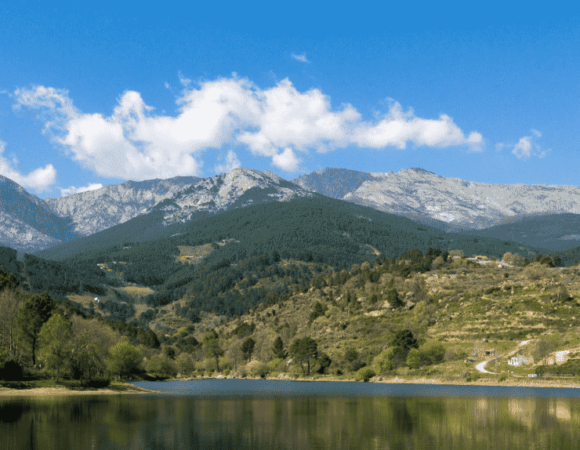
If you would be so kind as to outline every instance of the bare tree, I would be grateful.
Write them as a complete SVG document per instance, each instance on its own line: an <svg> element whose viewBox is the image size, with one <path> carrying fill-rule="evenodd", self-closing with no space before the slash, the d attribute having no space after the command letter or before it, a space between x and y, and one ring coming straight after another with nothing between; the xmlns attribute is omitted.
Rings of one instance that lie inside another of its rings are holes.
<svg viewBox="0 0 580 450"><path fill-rule="evenodd" d="M548 360L548 356L554 351L555 347L555 343L551 341L548 341L544 339L537 340L536 346L534 350L534 354L535 358L539 361L543 361L543 365L547 365Z"/></svg>
<svg viewBox="0 0 580 450"><path fill-rule="evenodd" d="M243 360L243 353L241 349L242 340L238 340L231 344L227 350L226 355L232 366L233 371L236 372L238 366Z"/></svg>
<svg viewBox="0 0 580 450"><path fill-rule="evenodd" d="M6 348L8 360L14 360L20 362L22 356L16 344L15 336L16 330L14 320L19 311L23 306L26 300L26 296L13 290L5 289L0 292L0 339Z"/></svg>

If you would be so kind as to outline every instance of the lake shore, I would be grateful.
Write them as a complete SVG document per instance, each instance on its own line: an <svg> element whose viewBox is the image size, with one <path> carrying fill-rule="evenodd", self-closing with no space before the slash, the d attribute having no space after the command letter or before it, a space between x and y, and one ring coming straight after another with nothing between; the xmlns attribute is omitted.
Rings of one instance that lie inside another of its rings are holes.
<svg viewBox="0 0 580 450"><path fill-rule="evenodd" d="M442 380L434 378L406 378L395 376L397 377L377 377L370 379L368 383L387 384L414 384L447 385L516 387L549 388L580 388L580 381L524 379L511 378L500 383L493 379L481 379L471 382L460 380ZM118 384L104 388L69 388L61 386L26 388L17 389L13 388L0 387L0 398L16 396L49 397L80 395L113 395L158 393L159 391L141 388L126 382L126 384ZM327 381L344 382L357 382L353 379L347 379L334 377L316 378L298 378L266 378L265 381L278 381L323 382ZM218 379L214 377L201 377L199 378L181 378L169 379L163 381L196 381ZM247 377L246 379L260 380L262 378L255 378Z"/></svg>
<svg viewBox="0 0 580 450"><path fill-rule="evenodd" d="M0 397L22 396L45 397L80 395L112 395L135 394L144 394L155 393L159 391L150 390L138 387L131 384L120 384L111 386L104 388L68 388L63 386L41 387L14 389L0 386Z"/></svg>
<svg viewBox="0 0 580 450"><path fill-rule="evenodd" d="M580 388L580 380L549 380L534 378L517 378L513 377L501 382L490 378L483 378L470 382L463 380L442 380L437 378L427 377L423 377L413 378L396 376L394 377L375 377L370 379L368 383L395 384L416 384L449 385L484 386L524 387L567 388ZM295 378L291 377L287 378L268 377L264 380L271 381L290 381L313 382L324 381L347 382L357 382L357 380L334 377L314 378ZM165 381L188 381L218 379L215 377L200 377L198 378L181 378L169 379ZM244 379L260 380L261 378L248 377Z"/></svg>

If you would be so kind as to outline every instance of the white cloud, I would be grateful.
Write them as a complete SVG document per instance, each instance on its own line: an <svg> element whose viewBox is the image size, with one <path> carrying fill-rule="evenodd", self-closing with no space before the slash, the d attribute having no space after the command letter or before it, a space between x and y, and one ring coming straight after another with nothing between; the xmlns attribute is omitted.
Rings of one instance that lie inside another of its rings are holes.
<svg viewBox="0 0 580 450"><path fill-rule="evenodd" d="M515 154L520 159L525 158L530 158L532 149L531 138L530 136L526 136L521 138L515 146L511 153Z"/></svg>
<svg viewBox="0 0 580 450"><path fill-rule="evenodd" d="M246 145L253 155L271 158L273 165L289 172L295 171L300 162L299 153L326 152L354 144L364 147L381 148L390 147L405 148L408 143L433 147L464 145L473 150L481 150L482 136L476 132L465 135L449 116L443 114L437 119L424 119L415 116L411 110L403 112L400 103L393 102L386 114L373 122L363 121L359 112L350 103L333 110L329 97L316 88L300 93L287 78L268 89L260 89L248 80L236 76L198 83L193 87L186 87L191 82L178 74L184 88L177 100L178 112L175 116L154 113L154 108L146 104L138 92L128 91L122 94L112 114L108 117L98 113L83 113L76 109L66 91L42 86L15 90L16 107L36 108L47 114L46 129L51 131L53 140L67 148L75 161L101 176L139 180L154 178L167 178L180 175L199 175L203 163L200 158L202 152L219 150L225 145ZM239 163L233 152L220 168L233 167Z"/></svg>
<svg viewBox="0 0 580 450"><path fill-rule="evenodd" d="M61 197L65 197L73 194L85 192L99 189L103 187L103 185L99 183L92 183L88 185L83 187L78 187L72 186L68 188L58 188L61 192Z"/></svg>
<svg viewBox="0 0 580 450"><path fill-rule="evenodd" d="M236 155L231 149L227 155L226 160L226 164L220 165L215 166L215 173L226 173L235 168L241 167L241 164Z"/></svg>
<svg viewBox="0 0 580 450"><path fill-rule="evenodd" d="M292 53L292 58L304 63L308 63L310 62L306 57L304 53L302 54L296 54Z"/></svg>
<svg viewBox="0 0 580 450"><path fill-rule="evenodd" d="M298 164L299 162L291 148L285 148L283 152L279 154L273 156L273 164L285 171L290 172L295 172L298 168Z"/></svg>
<svg viewBox="0 0 580 450"><path fill-rule="evenodd" d="M192 80L187 78L180 72L179 70L178 75L179 80L183 87L186 87L190 85Z"/></svg>
<svg viewBox="0 0 580 450"><path fill-rule="evenodd" d="M534 136L526 136L522 137L514 147L511 153L520 159L527 159L533 156L540 158L544 158L550 150L543 150L537 142L535 138L541 137L543 135L538 131L532 128L531 132Z"/></svg>
<svg viewBox="0 0 580 450"><path fill-rule="evenodd" d="M405 113L398 102L393 102L386 116L375 124L365 123L357 126L354 135L354 140L360 147L383 148L391 145L401 149L406 148L407 142L412 142L416 145L434 147L444 147L458 145L468 145L472 151L480 151L483 140L481 134L473 132L466 138L463 133L450 117L444 114L437 120L417 118L411 110Z"/></svg>
<svg viewBox="0 0 580 450"><path fill-rule="evenodd" d="M48 164L42 168L38 168L31 172L27 175L23 175L14 168L13 166L17 164L17 160L14 158L10 161L2 155L5 149L5 142L0 141L0 174L10 179L20 185L28 189L32 189L40 193L50 190L50 186L54 185L56 178L56 171L52 164Z"/></svg>

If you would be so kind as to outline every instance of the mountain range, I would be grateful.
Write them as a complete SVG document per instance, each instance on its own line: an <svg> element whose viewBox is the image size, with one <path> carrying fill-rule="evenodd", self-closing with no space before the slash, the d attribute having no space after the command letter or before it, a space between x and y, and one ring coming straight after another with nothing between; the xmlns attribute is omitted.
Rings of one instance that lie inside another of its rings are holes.
<svg viewBox="0 0 580 450"><path fill-rule="evenodd" d="M88 244L87 238L95 235L95 245L105 239L104 231L127 223L126 231L114 234L122 240L147 240L179 233L180 226L188 222L250 205L321 195L409 218L442 230L484 235L525 242L533 227L554 223L553 214L566 219L566 227L545 238L543 248L569 248L575 246L576 217L580 209L580 188L575 186L515 185L484 184L439 176L431 172L416 168L386 173L370 173L338 168L327 168L288 181L268 171L261 172L253 169L233 169L227 173L208 178L178 177L165 180L130 181L64 197L41 199L29 193L16 183L3 176L0 180L0 243L20 251L31 253L58 246L81 238ZM521 231L510 235L502 226L525 221ZM541 246L537 239L527 245Z"/></svg>
<svg viewBox="0 0 580 450"><path fill-rule="evenodd" d="M468 181L457 178L446 178L420 168L412 168L394 173L367 173L345 169L327 168L290 180L302 187L331 197L371 207L378 210L405 216L413 220L428 222L431 226L441 227L448 231L488 228L497 225L516 222L523 219L540 215L569 213L576 214L580 213L580 187L575 186L504 184L487 184Z"/></svg>

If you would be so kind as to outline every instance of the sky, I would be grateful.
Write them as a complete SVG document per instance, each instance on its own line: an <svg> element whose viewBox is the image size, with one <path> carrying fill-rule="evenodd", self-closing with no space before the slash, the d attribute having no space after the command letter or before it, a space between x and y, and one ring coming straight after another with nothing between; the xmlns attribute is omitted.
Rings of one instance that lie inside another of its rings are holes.
<svg viewBox="0 0 580 450"><path fill-rule="evenodd" d="M10 2L0 4L0 173L41 198L55 198L130 180L165 179L177 176L211 177L237 167L269 170L287 180L331 166L367 172L386 172L419 167L443 176L485 183L514 184L580 185L580 8L552 2L541 9L528 2L412 2L348 2L223 2L208 4L165 1L158 4L99 1L87 8L83 2Z"/></svg>

